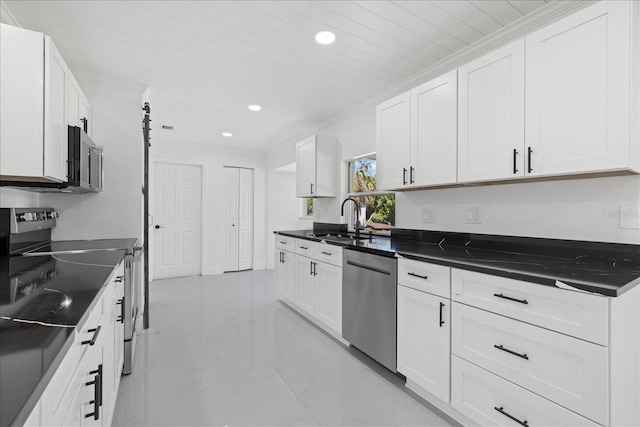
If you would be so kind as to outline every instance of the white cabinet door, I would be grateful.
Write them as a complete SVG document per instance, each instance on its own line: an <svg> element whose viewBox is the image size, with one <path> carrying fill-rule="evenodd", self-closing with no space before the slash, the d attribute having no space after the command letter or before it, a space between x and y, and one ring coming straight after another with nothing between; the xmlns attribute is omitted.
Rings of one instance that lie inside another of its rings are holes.
<svg viewBox="0 0 640 427"><path fill-rule="evenodd" d="M43 147L43 138L44 72L44 34L0 23L0 142L0 176L24 176L41 177L43 172L42 158L44 154Z"/></svg>
<svg viewBox="0 0 640 427"><path fill-rule="evenodd" d="M630 76L631 8L633 2L614 2L604 1L580 11L526 37L526 145L532 149L531 176L627 169L633 161L630 159L629 108L631 100Z"/></svg>
<svg viewBox="0 0 640 427"><path fill-rule="evenodd" d="M457 157L457 70L453 70L439 78L433 80L411 90L411 166L409 180L410 185L423 186L456 183Z"/></svg>
<svg viewBox="0 0 640 427"><path fill-rule="evenodd" d="M284 299L291 302L295 301L296 273L295 254L288 252L284 252L283 258L284 272L285 278L284 295Z"/></svg>
<svg viewBox="0 0 640 427"><path fill-rule="evenodd" d="M377 167L377 190L388 190L401 188L409 184L411 169L410 159L411 129L410 122L411 96L410 92L406 92L383 103L378 105L376 109Z"/></svg>
<svg viewBox="0 0 640 427"><path fill-rule="evenodd" d="M317 282L317 297L316 314L318 319L335 331L338 335L342 335L342 268L322 262L316 262Z"/></svg>
<svg viewBox="0 0 640 427"><path fill-rule="evenodd" d="M49 37L45 36L44 89L44 162L43 175L54 180L67 181L68 140L67 115L67 88L70 71L63 58Z"/></svg>
<svg viewBox="0 0 640 427"><path fill-rule="evenodd" d="M317 190L316 173L317 175L316 162L316 141L315 137L311 137L299 143L296 147L296 175L297 179L296 194L297 197L312 197Z"/></svg>
<svg viewBox="0 0 640 427"><path fill-rule="evenodd" d="M89 127L90 121L90 106L87 99L74 76L70 72L69 77L68 91L67 98L67 123L72 126L76 126L82 128L87 128L87 134L90 135L90 131Z"/></svg>
<svg viewBox="0 0 640 427"><path fill-rule="evenodd" d="M315 317L316 309L317 282L314 275L314 261L308 258L302 256L296 255L295 260L296 258L295 304L299 307Z"/></svg>
<svg viewBox="0 0 640 427"><path fill-rule="evenodd" d="M286 284L286 277L284 261L283 257L284 257L285 252L276 248L275 253L275 282L277 291L280 298L283 297Z"/></svg>
<svg viewBox="0 0 640 427"><path fill-rule="evenodd" d="M449 319L450 311L450 300L402 286L398 286L397 301L397 369L410 380L444 401L449 402L450 396L450 346L451 328Z"/></svg>
<svg viewBox="0 0 640 427"><path fill-rule="evenodd" d="M276 261L275 265L276 281L276 287L280 298L293 303L295 300L295 287L296 273L295 254L287 251L276 249Z"/></svg>
<svg viewBox="0 0 640 427"><path fill-rule="evenodd" d="M459 68L458 127L458 181L462 182L501 179L523 176L524 168L524 40L521 39L477 59Z"/></svg>

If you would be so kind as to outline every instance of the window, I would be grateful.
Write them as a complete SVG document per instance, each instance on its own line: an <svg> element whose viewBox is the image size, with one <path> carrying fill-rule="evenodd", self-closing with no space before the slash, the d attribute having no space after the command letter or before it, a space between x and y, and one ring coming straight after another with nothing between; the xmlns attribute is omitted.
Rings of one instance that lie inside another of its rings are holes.
<svg viewBox="0 0 640 427"><path fill-rule="evenodd" d="M376 161L375 154L362 157L348 162L349 174L349 181L348 196L353 198L357 201L360 208L357 216L354 204L349 204L353 207L349 222L350 228L355 229L356 218L360 220L359 227L378 233L389 234L395 223L395 194L376 191Z"/></svg>
<svg viewBox="0 0 640 427"><path fill-rule="evenodd" d="M300 218L312 218L313 216L313 198L307 198L303 199L300 199Z"/></svg>

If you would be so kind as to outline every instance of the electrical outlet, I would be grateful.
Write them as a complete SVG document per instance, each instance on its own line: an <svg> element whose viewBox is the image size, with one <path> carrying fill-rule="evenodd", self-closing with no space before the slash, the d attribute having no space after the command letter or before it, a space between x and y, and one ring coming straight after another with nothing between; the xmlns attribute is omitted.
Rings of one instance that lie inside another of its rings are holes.
<svg viewBox="0 0 640 427"><path fill-rule="evenodd" d="M425 223L435 223L436 218L435 217L435 209L431 208L424 208L422 212L422 222Z"/></svg>
<svg viewBox="0 0 640 427"><path fill-rule="evenodd" d="M640 217L639 213L640 209L638 207L620 206L619 215L619 229L640 229Z"/></svg>
<svg viewBox="0 0 640 427"><path fill-rule="evenodd" d="M482 208L480 207L466 207L465 210L465 223L468 224L481 224L482 222Z"/></svg>

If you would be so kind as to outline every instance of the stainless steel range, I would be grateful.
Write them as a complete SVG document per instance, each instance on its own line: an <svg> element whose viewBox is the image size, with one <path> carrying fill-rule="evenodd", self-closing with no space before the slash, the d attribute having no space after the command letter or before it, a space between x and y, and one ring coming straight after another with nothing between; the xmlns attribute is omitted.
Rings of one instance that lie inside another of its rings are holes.
<svg viewBox="0 0 640 427"><path fill-rule="evenodd" d="M143 247L136 246L137 238L121 239L77 240L69 241L51 241L51 231L55 226L59 214L51 208L0 208L0 256L9 257L9 261L18 261L17 257L25 258L70 253L77 253L99 251L126 250L124 262L125 271L124 286L124 332L125 336L124 349L124 363L123 374L131 373L135 349L136 329L136 323L143 300L142 288L138 279L139 260Z"/></svg>

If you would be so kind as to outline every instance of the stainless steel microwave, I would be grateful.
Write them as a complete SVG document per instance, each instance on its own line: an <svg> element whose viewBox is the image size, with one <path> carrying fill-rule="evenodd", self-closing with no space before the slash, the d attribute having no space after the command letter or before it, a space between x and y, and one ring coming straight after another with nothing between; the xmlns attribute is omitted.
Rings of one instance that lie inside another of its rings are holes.
<svg viewBox="0 0 640 427"><path fill-rule="evenodd" d="M75 126L68 126L68 180L66 189L75 192L97 192L102 191L103 185L103 148L95 144L85 132L82 128Z"/></svg>

